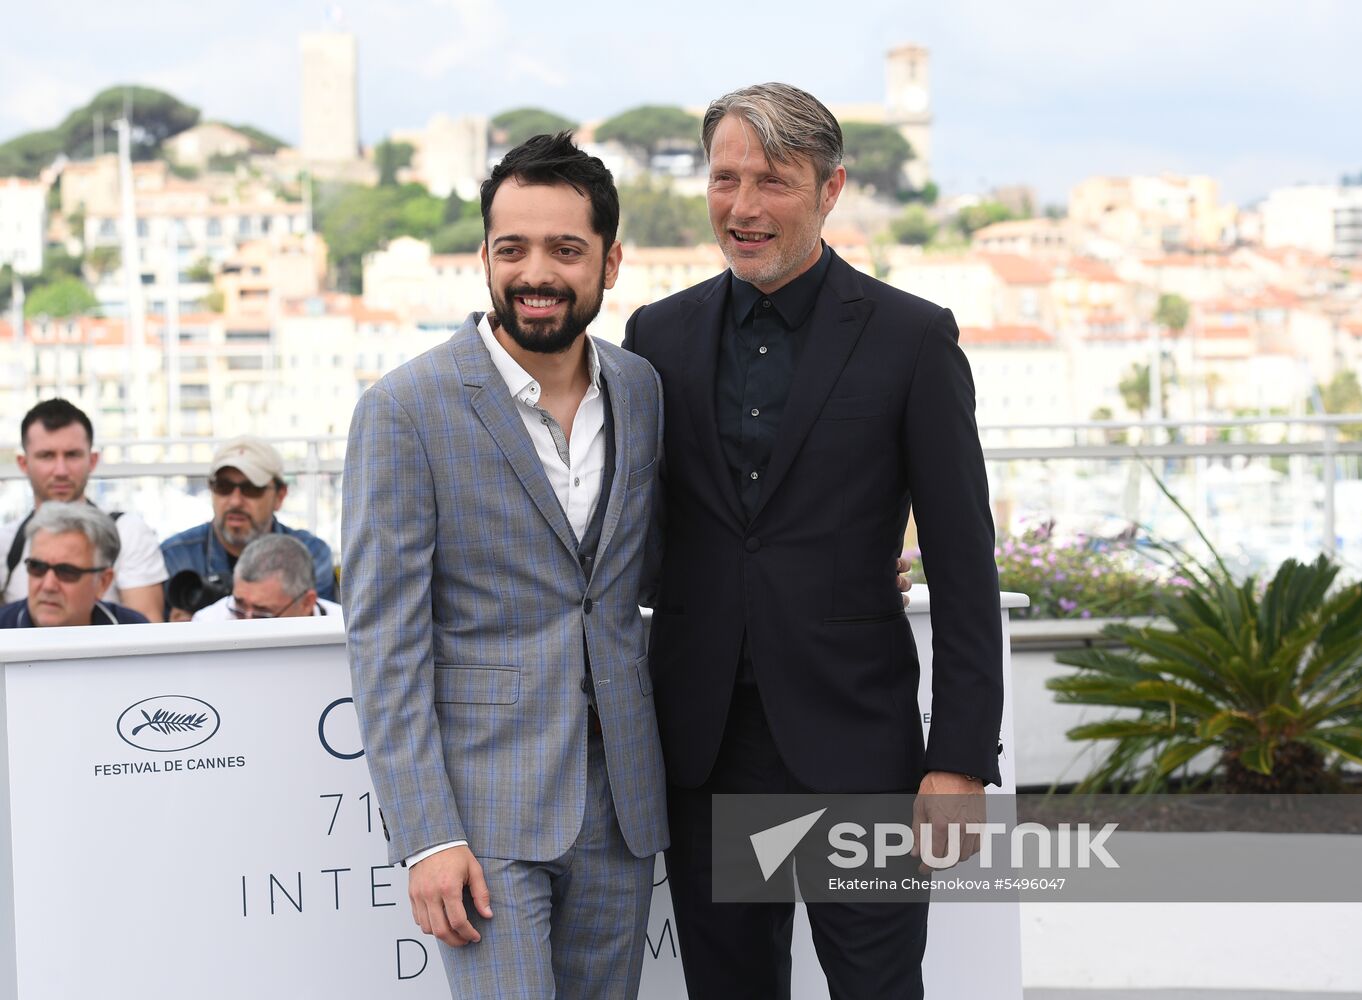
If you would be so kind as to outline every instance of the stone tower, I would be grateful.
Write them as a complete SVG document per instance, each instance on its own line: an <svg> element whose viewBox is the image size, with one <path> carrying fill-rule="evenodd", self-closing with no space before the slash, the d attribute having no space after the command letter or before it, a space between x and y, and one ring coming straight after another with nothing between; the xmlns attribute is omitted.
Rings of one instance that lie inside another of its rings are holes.
<svg viewBox="0 0 1362 1000"><path fill-rule="evenodd" d="M906 179L914 189L921 189L931 177L931 126L932 122L929 74L929 49L910 43L901 45L889 51L886 56L886 123L897 128L913 149L914 157L905 167Z"/></svg>
<svg viewBox="0 0 1362 1000"><path fill-rule="evenodd" d="M301 38L302 74L302 131L301 153L305 160L316 162L338 162L354 160L359 155L357 55L357 41L353 34L341 32L305 33Z"/></svg>

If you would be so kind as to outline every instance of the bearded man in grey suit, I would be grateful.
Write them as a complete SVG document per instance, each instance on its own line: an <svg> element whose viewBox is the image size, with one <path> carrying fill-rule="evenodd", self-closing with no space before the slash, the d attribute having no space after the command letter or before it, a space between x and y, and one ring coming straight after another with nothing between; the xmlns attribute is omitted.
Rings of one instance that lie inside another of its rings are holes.
<svg viewBox="0 0 1362 1000"><path fill-rule="evenodd" d="M355 698L369 765L389 833L391 861L407 863L413 917L436 938L456 997L634 997L640 979L654 855L667 846L663 772L638 598L662 432L659 381L645 361L585 334L619 269L618 199L609 170L561 136L537 136L508 153L482 187L483 257L494 312L471 315L449 341L391 373L362 395L351 426L344 481L345 610Z"/></svg>

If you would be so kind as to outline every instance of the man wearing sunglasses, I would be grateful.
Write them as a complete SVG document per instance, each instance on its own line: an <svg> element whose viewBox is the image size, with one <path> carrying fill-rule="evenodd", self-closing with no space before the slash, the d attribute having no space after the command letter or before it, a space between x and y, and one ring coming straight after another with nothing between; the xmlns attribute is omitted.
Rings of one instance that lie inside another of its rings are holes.
<svg viewBox="0 0 1362 1000"><path fill-rule="evenodd" d="M326 543L305 530L290 528L275 518L289 491L283 477L283 460L278 451L263 439L244 435L227 442L217 451L209 467L209 483L214 519L168 538L161 546L170 577L188 569L197 574L205 585L219 587L218 594L230 588L235 567L245 548L254 540L272 534L291 536L305 546L312 558L317 596L334 601L336 585L332 552Z"/></svg>
<svg viewBox="0 0 1362 1000"><path fill-rule="evenodd" d="M98 599L112 581L120 547L119 535L111 517L89 504L50 501L38 509L25 528L30 553L23 563L28 586L28 598L0 607L0 628L48 627L147 623L147 617L129 608Z"/></svg>
<svg viewBox="0 0 1362 1000"><path fill-rule="evenodd" d="M191 619L195 622L283 618L287 617L342 616L341 605L317 597L311 553L300 541L288 535L272 533L256 539L245 548L234 569L232 593L195 613Z"/></svg>

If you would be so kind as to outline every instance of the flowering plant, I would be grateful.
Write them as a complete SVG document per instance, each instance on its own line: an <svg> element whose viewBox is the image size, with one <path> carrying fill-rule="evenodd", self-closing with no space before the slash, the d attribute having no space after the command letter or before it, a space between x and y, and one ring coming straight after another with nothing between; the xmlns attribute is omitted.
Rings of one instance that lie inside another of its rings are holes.
<svg viewBox="0 0 1362 1000"><path fill-rule="evenodd" d="M1076 535L1068 538L1055 535L1053 521L1030 527L1020 535L999 537L995 552L1001 590L1025 593L1030 599L1030 607L1011 610L1012 619L1091 618L1144 616L1157 614L1159 591L1186 587L1188 581L1165 570L1155 557L1160 551L1157 547L1141 544L1131 532L1113 539ZM915 552L908 553L914 558L913 580L925 581Z"/></svg>

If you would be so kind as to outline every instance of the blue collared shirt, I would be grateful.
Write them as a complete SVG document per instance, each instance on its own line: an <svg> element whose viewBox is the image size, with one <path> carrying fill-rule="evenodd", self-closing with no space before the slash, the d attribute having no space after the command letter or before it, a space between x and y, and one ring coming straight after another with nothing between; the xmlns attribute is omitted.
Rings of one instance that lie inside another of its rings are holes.
<svg viewBox="0 0 1362 1000"><path fill-rule="evenodd" d="M161 548L170 578L182 570L192 570L204 579L216 575L229 591L236 559L228 553L212 529L210 521L173 536L162 543ZM271 531L294 537L305 545L313 557L317 592L320 598L336 601L336 582L334 562L331 550L327 543L306 530L289 528L274 518Z"/></svg>

